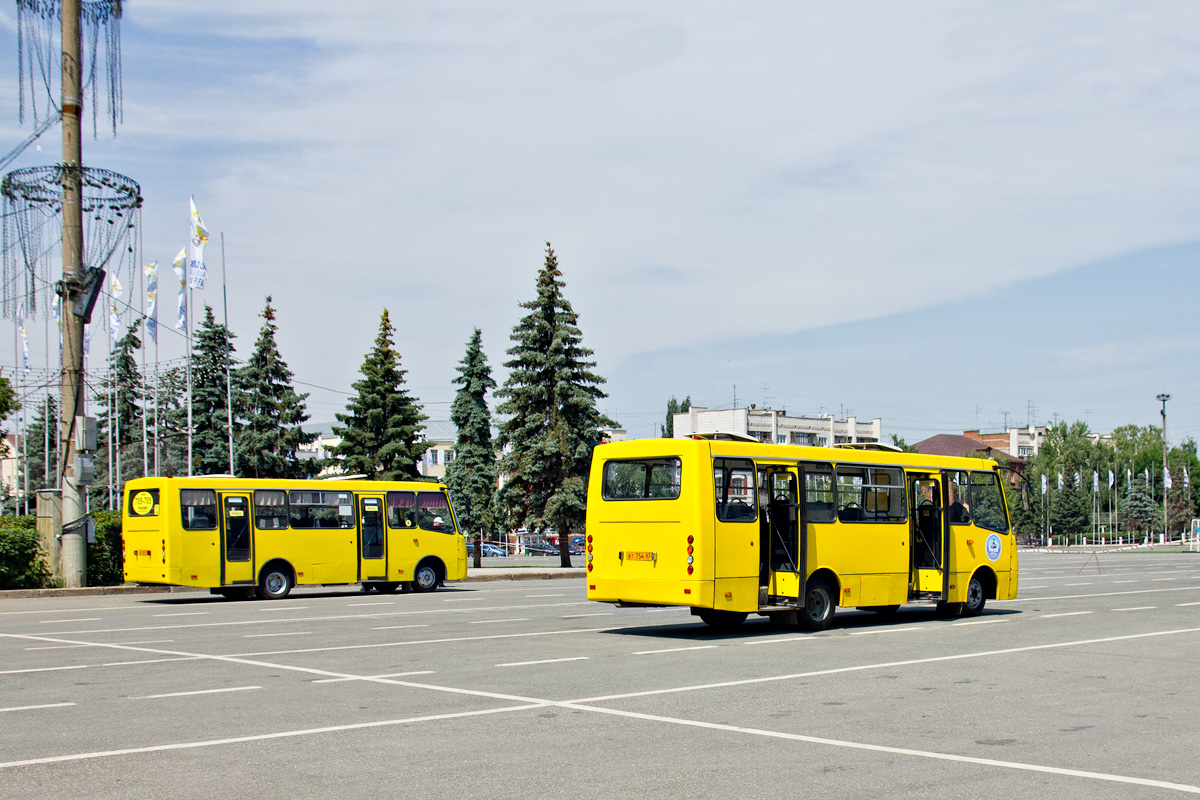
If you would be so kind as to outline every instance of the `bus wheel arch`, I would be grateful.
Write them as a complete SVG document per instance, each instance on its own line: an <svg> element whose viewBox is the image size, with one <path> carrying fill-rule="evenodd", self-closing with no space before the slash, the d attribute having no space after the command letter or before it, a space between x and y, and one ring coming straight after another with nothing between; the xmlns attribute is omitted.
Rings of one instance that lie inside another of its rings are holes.
<svg viewBox="0 0 1200 800"><path fill-rule="evenodd" d="M413 579L411 583L412 590L416 592L431 592L437 589L444 579L445 568L440 559L432 556L427 556L419 562L413 573Z"/></svg>
<svg viewBox="0 0 1200 800"><path fill-rule="evenodd" d="M295 571L288 562L281 559L274 559L263 566L259 574L259 580L255 591L259 598L268 600L282 599L288 596L295 583Z"/></svg>
<svg viewBox="0 0 1200 800"><path fill-rule="evenodd" d="M806 581L804 603L799 615L800 624L807 630L816 632L827 629L832 623L838 600L838 590L840 583L834 573L826 568L813 573Z"/></svg>
<svg viewBox="0 0 1200 800"><path fill-rule="evenodd" d="M996 599L997 581L995 574L989 569L982 566L973 573L968 583L965 601L962 605L962 616L977 616L982 613L987 599Z"/></svg>

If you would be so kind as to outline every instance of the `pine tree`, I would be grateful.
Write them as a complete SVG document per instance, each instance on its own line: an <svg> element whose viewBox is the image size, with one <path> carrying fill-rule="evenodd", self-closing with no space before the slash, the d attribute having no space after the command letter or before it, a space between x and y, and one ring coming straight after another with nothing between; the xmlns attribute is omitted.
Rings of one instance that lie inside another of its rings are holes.
<svg viewBox="0 0 1200 800"><path fill-rule="evenodd" d="M1088 533L1091 529L1090 501L1085 496L1085 492L1069 480L1063 491L1054 493L1050 513L1050 520L1055 535L1074 535Z"/></svg>
<svg viewBox="0 0 1200 800"><path fill-rule="evenodd" d="M674 425L673 418L675 414L687 412L690 408L690 396L686 397L681 403L672 395L667 402L666 416L664 425L660 427L661 438L674 438Z"/></svg>
<svg viewBox="0 0 1200 800"><path fill-rule="evenodd" d="M205 316L197 332L193 347L192 372L193 474L227 474L230 469L229 434L228 381L233 363L233 334L222 324L216 323L211 306L205 306Z"/></svg>
<svg viewBox="0 0 1200 800"><path fill-rule="evenodd" d="M161 371L157 379L157 425L152 429L151 470L155 462L154 448L157 448L158 475L175 476L187 475L187 424L186 373L184 367L178 366Z"/></svg>
<svg viewBox="0 0 1200 800"><path fill-rule="evenodd" d="M1167 490L1167 529L1168 536L1174 535L1184 531L1190 531L1191 520L1195 517L1195 507L1192 499L1190 487L1185 487L1182 478L1182 469L1172 467L1172 487Z"/></svg>
<svg viewBox="0 0 1200 800"><path fill-rule="evenodd" d="M345 427L333 426L333 432L342 439L334 451L344 473L365 474L371 479L396 480L420 478L417 463L429 445L420 440L423 429L422 422L428 418L404 388L406 371L400 368L400 355L393 347L394 331L386 308L381 317L378 335L360 370L364 378L351 385L355 392L347 404L347 412L334 415Z"/></svg>
<svg viewBox="0 0 1200 800"><path fill-rule="evenodd" d="M262 315L264 322L253 352L245 365L236 371L235 383L239 397L238 408L240 427L235 436L235 460L237 474L242 477L267 478L308 478L314 471L315 462L297 459L297 447L315 440L316 436L302 431L301 426L308 418L304 402L308 395L297 394L292 385L293 375L278 350L275 338L275 312L268 295Z"/></svg>
<svg viewBox="0 0 1200 800"><path fill-rule="evenodd" d="M476 327L467 345L466 354L458 366L459 375L453 381L459 387L451 407L451 419L457 429L454 460L447 466L446 481L462 531L490 531L494 524L493 508L496 489L496 457L491 434L491 416L485 398L487 391L497 388L481 344L481 331Z"/></svg>
<svg viewBox="0 0 1200 800"><path fill-rule="evenodd" d="M536 298L520 305L531 312L512 329L508 378L497 396L505 399L497 411L510 416L500 426L498 444L506 450L499 467L505 481L499 493L499 504L511 525L541 531L553 528L559 533L561 565L570 567L569 528L583 522L592 449L601 441L601 427L616 425L596 410L596 402L607 395L599 388L605 379L590 371L596 363L587 359L594 352L583 347L577 316L563 294L564 282L552 247L547 243L544 266L538 274Z"/></svg>

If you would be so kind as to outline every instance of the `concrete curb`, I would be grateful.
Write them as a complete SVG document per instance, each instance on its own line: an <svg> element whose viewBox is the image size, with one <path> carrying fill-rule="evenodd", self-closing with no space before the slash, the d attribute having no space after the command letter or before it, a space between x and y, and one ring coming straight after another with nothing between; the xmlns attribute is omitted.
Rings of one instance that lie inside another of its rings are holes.
<svg viewBox="0 0 1200 800"><path fill-rule="evenodd" d="M186 592L206 592L204 588L177 586L104 586L73 588L55 588L0 591L0 600L46 597L56 597L152 594ZM492 569L469 570L467 577L460 581L451 581L450 586L465 583L510 580L546 580L566 578L581 578L586 576L586 569L541 568L533 567L525 569Z"/></svg>

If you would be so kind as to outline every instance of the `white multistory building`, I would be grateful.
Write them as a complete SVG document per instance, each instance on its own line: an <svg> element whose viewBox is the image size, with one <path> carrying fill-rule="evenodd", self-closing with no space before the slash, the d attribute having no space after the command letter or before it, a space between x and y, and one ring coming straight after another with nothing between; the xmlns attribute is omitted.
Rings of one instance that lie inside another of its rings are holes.
<svg viewBox="0 0 1200 800"><path fill-rule="evenodd" d="M789 416L785 410L760 409L752 405L748 408L711 410L693 405L688 411L673 415L674 437L685 438L697 435L722 433L746 436L768 443L819 446L832 446L840 444L879 443L882 437L882 425L880 417L862 422L853 415L840 420L831 414L814 417Z"/></svg>

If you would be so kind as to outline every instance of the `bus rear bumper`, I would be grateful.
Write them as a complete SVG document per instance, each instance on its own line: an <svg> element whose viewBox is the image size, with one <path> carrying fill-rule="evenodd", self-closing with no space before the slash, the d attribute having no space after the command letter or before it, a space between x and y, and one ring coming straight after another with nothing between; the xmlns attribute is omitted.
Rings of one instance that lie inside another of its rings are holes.
<svg viewBox="0 0 1200 800"><path fill-rule="evenodd" d="M587 598L592 601L612 603L627 606L643 605L712 608L714 596L714 581L651 580L609 579L589 576Z"/></svg>

